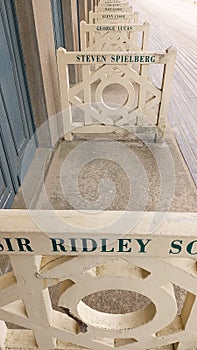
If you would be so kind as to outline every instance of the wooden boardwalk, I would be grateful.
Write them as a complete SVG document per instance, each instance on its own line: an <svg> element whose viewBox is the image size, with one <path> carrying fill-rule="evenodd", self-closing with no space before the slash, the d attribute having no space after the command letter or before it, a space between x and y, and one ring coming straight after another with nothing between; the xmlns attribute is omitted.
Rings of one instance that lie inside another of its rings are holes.
<svg viewBox="0 0 197 350"><path fill-rule="evenodd" d="M140 21L147 20L151 25L149 50L163 50L170 46L174 46L177 50L177 56L169 114L169 119L171 127L173 128L176 139L196 185L197 185L197 20L197 5L191 0L167 0L163 1L153 0L132 0L133 8L140 12ZM155 70L155 79L158 79L157 73Z"/></svg>

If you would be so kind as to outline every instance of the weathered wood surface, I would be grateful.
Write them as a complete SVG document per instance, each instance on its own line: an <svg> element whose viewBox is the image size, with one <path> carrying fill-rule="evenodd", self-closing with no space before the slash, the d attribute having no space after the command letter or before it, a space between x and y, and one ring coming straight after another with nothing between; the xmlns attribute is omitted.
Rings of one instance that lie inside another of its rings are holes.
<svg viewBox="0 0 197 350"><path fill-rule="evenodd" d="M177 49L177 56L172 90L170 107L168 116L176 138L182 153L189 168L195 183L197 184L197 95L197 86L196 82L197 62L196 56L197 48L196 6L192 1L170 0L163 2L159 2L155 0L148 0L144 2L143 0L134 0L132 3L135 9L140 12L141 20L149 20L151 23L150 39L149 49L156 49L160 50L170 43ZM155 71L155 78L157 81L158 75ZM166 13L162 17L161 13Z"/></svg>

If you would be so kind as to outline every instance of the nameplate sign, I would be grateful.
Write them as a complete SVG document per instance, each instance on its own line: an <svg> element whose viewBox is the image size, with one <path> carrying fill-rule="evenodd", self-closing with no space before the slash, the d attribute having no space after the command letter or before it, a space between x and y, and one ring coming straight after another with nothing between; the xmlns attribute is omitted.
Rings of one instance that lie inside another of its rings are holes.
<svg viewBox="0 0 197 350"><path fill-rule="evenodd" d="M102 4L109 4L107 3L112 4L110 3L122 4L123 2L122 1L118 0L106 0L99 2ZM124 2L126 4L128 4L128 2Z"/></svg>
<svg viewBox="0 0 197 350"><path fill-rule="evenodd" d="M197 258L197 214L193 213L161 213L166 216L162 222L158 222L158 226L154 227L154 232L150 233L150 227L155 221L156 213L152 212L146 213L141 213L141 219L138 212L106 212L100 213L84 211L85 212L69 211L36 211L31 216L29 212L24 210L0 210L0 255L6 254L29 255L92 255L132 256L149 257L147 256L162 257L182 257Z"/></svg>
<svg viewBox="0 0 197 350"><path fill-rule="evenodd" d="M154 237L150 235L145 236L141 235L127 235L123 237L103 236L100 238L94 234L93 236L87 235L77 237L76 235L72 237L72 236L66 233L62 235L58 234L54 237L46 237L43 233L43 235L18 234L13 237L13 234L8 234L0 235L0 255L4 254L9 255L66 255L70 256L77 255L103 255L128 256L134 256L149 257L153 256L158 257L184 257L197 258L197 237L191 237L191 239L184 237L171 238L167 237Z"/></svg>
<svg viewBox="0 0 197 350"><path fill-rule="evenodd" d="M119 6L124 7L129 7L127 8L131 7L126 3L106 3L99 5L98 8L107 6L112 7L121 7Z"/></svg>
<svg viewBox="0 0 197 350"><path fill-rule="evenodd" d="M121 8L125 10L129 9L130 11L131 9L131 7L127 5L117 4L105 4L107 5L98 6L97 10L98 8L98 10L103 9L108 9L108 8L112 10L116 9Z"/></svg>
<svg viewBox="0 0 197 350"><path fill-rule="evenodd" d="M98 13L94 13L90 11L90 17L94 18L95 19L134 19L138 14L137 12L131 13L125 13L127 12L119 13L104 13L100 12Z"/></svg>
<svg viewBox="0 0 197 350"><path fill-rule="evenodd" d="M146 25L137 25L123 24L119 24L103 25L91 24L81 23L81 30L88 32L135 32L144 31Z"/></svg>
<svg viewBox="0 0 197 350"><path fill-rule="evenodd" d="M129 13L131 14L125 13L120 14L118 13L110 14L100 13L96 13L92 16L95 18L100 19L133 19L135 17L136 13Z"/></svg>
<svg viewBox="0 0 197 350"><path fill-rule="evenodd" d="M61 51L64 55L64 63L67 64L95 64L99 63L108 64L125 64L129 63L156 64L163 64L167 63L168 59L168 55L163 53L132 53L128 52L127 54L121 53L100 53L67 52Z"/></svg>
<svg viewBox="0 0 197 350"><path fill-rule="evenodd" d="M107 5L112 6L110 5L117 6L121 6L119 5L125 6L129 6L129 3L127 2L115 1L111 1L107 0L107 1L100 2L98 6L98 7L101 6Z"/></svg>
<svg viewBox="0 0 197 350"><path fill-rule="evenodd" d="M111 1L107 0L107 1L100 2L98 6L100 5L107 4L113 5L111 4L116 5L121 5L125 6L125 5L129 6L129 3L125 1L126 2L120 1Z"/></svg>
<svg viewBox="0 0 197 350"><path fill-rule="evenodd" d="M121 11L119 12L123 11L123 8L121 7L112 8L114 7L108 7L106 8L99 8L99 11L119 11L117 12ZM129 7L128 10L132 11ZM125 7L124 10L126 10Z"/></svg>

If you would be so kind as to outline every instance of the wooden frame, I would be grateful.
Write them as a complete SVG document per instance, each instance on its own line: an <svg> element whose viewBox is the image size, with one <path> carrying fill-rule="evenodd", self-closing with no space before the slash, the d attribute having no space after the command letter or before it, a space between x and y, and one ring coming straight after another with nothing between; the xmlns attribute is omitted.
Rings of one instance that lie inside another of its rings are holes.
<svg viewBox="0 0 197 350"><path fill-rule="evenodd" d="M166 122L167 112L170 96L170 89L174 71L176 51L171 48L164 53L136 52L138 53L128 52L125 56L125 53L93 52L89 53L85 52L67 52L61 47L57 52L61 99L64 127L64 132L69 135L68 138L72 139L71 133L79 126L98 125L127 127L134 132L152 132L157 136L164 137ZM122 105L111 105L103 100L104 90L114 84L121 85L127 92L127 101ZM149 66L156 64L163 65L163 76L160 88L156 87L151 81L149 77ZM70 88L68 69L69 64L82 65L82 81ZM73 108L77 108L80 114L83 114L82 121L75 120L73 117ZM140 64L140 72L135 71L133 67L135 63ZM91 70L92 65L100 66L95 70ZM157 109L154 113L154 122L152 121L153 115L152 113L153 109ZM80 94L84 95L81 98Z"/></svg>
<svg viewBox="0 0 197 350"><path fill-rule="evenodd" d="M180 349L195 349L197 344L196 333L196 306L197 288L196 265L196 245L197 215L193 213L163 213L166 219L151 233L150 229L155 217L155 212L127 212L110 211L106 212L78 211L39 211L31 212L24 210L1 210L0 215L0 242L1 254L9 255L11 271L0 276L0 350L29 350L36 349L79 350L85 349L106 350L118 348L122 350L134 347L135 350L148 349L173 349L175 343ZM124 298L124 291L134 292L147 298L145 306L125 313L110 313L105 310L99 311L91 304L86 303L85 298L96 292L106 292L111 289L121 291L121 297ZM183 307L178 312L178 301L173 285L178 286L187 293ZM49 288L58 287L59 294L57 299L58 309L53 307ZM18 326L14 329L7 328L6 321Z"/></svg>
<svg viewBox="0 0 197 350"><path fill-rule="evenodd" d="M148 49L148 45L149 31L150 25L146 22L141 25L133 24L135 25L130 25L130 23L122 25L122 24L99 25L97 24L88 24L84 21L80 22L80 27L81 49L83 51L106 51L136 51L140 50L145 51ZM138 33L142 33L141 41L137 36Z"/></svg>

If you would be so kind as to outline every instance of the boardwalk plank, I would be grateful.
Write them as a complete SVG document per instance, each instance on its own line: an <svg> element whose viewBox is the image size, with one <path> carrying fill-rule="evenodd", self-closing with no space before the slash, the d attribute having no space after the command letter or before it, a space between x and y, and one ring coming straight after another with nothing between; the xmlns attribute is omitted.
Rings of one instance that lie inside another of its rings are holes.
<svg viewBox="0 0 197 350"><path fill-rule="evenodd" d="M169 122L174 130L176 139L188 167L195 183L197 186L197 85L196 81L197 69L197 44L196 39L197 35L196 16L197 8L196 4L182 0L168 0L162 2L155 0L148 0L145 2L142 0L131 0L135 10L139 11L141 15L140 21L148 20L151 24L149 50L164 50L166 47L173 46L177 49L177 57L172 92L169 114ZM156 70L154 80L159 82L159 76Z"/></svg>

